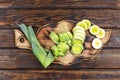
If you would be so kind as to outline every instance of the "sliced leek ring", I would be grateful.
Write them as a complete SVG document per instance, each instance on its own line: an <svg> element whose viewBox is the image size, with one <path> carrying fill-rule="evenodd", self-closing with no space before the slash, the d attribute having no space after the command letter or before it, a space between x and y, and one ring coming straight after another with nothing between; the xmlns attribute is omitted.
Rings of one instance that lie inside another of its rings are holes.
<svg viewBox="0 0 120 80"><path fill-rule="evenodd" d="M102 46L102 42L99 38L95 38L92 42L92 47L96 49L100 49Z"/></svg>
<svg viewBox="0 0 120 80"><path fill-rule="evenodd" d="M77 34L73 37L80 37L84 40L85 40L85 36L81 34Z"/></svg>
<svg viewBox="0 0 120 80"><path fill-rule="evenodd" d="M105 36L105 30L101 28L100 27L100 32L95 36L98 38L104 38Z"/></svg>
<svg viewBox="0 0 120 80"><path fill-rule="evenodd" d="M85 39L81 37L77 36L73 36L75 37L72 39L76 39L81 40L81 41L83 45Z"/></svg>
<svg viewBox="0 0 120 80"><path fill-rule="evenodd" d="M81 21L85 22L87 25L87 29L89 29L91 25L91 22L89 20L85 19Z"/></svg>
<svg viewBox="0 0 120 80"><path fill-rule="evenodd" d="M75 26L72 31L73 31L73 32L77 30L81 30L85 31L85 29L83 27L79 26Z"/></svg>
<svg viewBox="0 0 120 80"><path fill-rule="evenodd" d="M74 44L72 47L71 53L72 52L74 54L78 54L82 53L83 49L83 45L79 44Z"/></svg>
<svg viewBox="0 0 120 80"><path fill-rule="evenodd" d="M86 33L83 31L77 31L73 33L75 37L76 36L77 36L85 38L86 37Z"/></svg>
<svg viewBox="0 0 120 80"><path fill-rule="evenodd" d="M100 30L99 26L95 25L94 25L90 27L90 30L89 30L92 35L96 35L99 34Z"/></svg>
<svg viewBox="0 0 120 80"><path fill-rule="evenodd" d="M75 30L73 33L74 35L79 33L80 34L84 35L85 36L86 35L85 31L81 30Z"/></svg>
<svg viewBox="0 0 120 80"><path fill-rule="evenodd" d="M80 26L84 28L85 31L87 28L87 24L85 22L81 21L77 23L76 26Z"/></svg>
<svg viewBox="0 0 120 80"><path fill-rule="evenodd" d="M73 39L72 42L73 46L75 44L82 44L82 41L78 39Z"/></svg>

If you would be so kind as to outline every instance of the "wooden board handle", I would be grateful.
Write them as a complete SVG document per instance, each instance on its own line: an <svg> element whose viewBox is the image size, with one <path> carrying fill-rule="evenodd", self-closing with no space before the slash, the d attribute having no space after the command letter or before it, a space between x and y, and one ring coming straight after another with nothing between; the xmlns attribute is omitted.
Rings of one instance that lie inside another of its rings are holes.
<svg viewBox="0 0 120 80"><path fill-rule="evenodd" d="M30 49L31 51L31 47L28 41L25 37L23 33L19 30L18 29L14 29L15 39L15 45L19 48L26 49Z"/></svg>

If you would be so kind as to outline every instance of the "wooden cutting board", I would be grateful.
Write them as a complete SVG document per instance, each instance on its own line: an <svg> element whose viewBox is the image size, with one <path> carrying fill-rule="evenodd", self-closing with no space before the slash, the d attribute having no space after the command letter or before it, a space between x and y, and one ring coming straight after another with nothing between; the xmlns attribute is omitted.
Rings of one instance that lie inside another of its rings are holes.
<svg viewBox="0 0 120 80"><path fill-rule="evenodd" d="M86 30L86 35L87 33L86 39L84 44L84 48L85 48L83 52L81 52L83 53L78 55L74 55L69 51L71 50L68 50L66 55L63 57L59 57L52 63L59 64L67 66L75 64L83 61L86 60L94 59L99 52L100 54L100 52L102 48L98 49L94 49L91 45L92 41L95 37L90 34L88 30ZM42 26L37 30L36 35L41 45L46 49L50 49L50 47L54 44L50 38L49 36L50 32L55 31L57 33L65 32L67 31L71 31L77 22L76 21L68 20L63 20L55 23L47 24L43 26ZM15 43L17 47L25 49L31 49L29 42L27 40L24 35L20 30L14 29L15 37ZM101 39L103 44L103 46L109 41L111 34L112 29L111 31L111 29L107 29L105 31L106 33L105 37Z"/></svg>

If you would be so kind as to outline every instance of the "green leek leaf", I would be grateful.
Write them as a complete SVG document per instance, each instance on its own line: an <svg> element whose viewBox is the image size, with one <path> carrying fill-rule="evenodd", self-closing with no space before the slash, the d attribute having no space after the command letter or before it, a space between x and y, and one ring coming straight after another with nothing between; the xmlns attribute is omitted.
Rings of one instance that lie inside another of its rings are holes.
<svg viewBox="0 0 120 80"><path fill-rule="evenodd" d="M35 42L32 42L31 46L32 44L32 50L34 54L44 67L44 62L46 58L47 55L43 55L42 53L43 53L41 49L37 46Z"/></svg>
<svg viewBox="0 0 120 80"><path fill-rule="evenodd" d="M55 59L55 55L54 57L51 51L50 50L45 60L44 64L44 68L47 68Z"/></svg>
<svg viewBox="0 0 120 80"><path fill-rule="evenodd" d="M16 24L21 28L22 32L23 32L30 43L32 48L32 50L34 54L39 61L43 66L45 68L47 68L50 64L51 63L54 61L55 57L56 56L52 56L54 55L49 51L48 55L47 52L45 50L40 44L37 38L36 37L36 36L32 27L30 26L27 27L25 24Z"/></svg>
<svg viewBox="0 0 120 80"><path fill-rule="evenodd" d="M46 57L47 54L43 47L42 47L37 39L33 30L31 26L28 27L29 36L31 41L29 42L35 42L35 43L39 48L39 49L43 52L39 54L44 54Z"/></svg>
<svg viewBox="0 0 120 80"><path fill-rule="evenodd" d="M30 39L29 38L28 30L25 24L17 24L25 35L29 42Z"/></svg>

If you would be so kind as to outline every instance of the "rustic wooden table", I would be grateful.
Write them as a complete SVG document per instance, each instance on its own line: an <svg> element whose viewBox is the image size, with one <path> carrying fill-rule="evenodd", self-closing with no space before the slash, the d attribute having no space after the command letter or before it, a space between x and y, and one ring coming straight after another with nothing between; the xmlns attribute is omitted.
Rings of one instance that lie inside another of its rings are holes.
<svg viewBox="0 0 120 80"><path fill-rule="evenodd" d="M85 80L83 79L92 80L120 80L120 0L0 0L0 80ZM13 29L19 28L15 25L15 21L19 22L34 26L36 29L41 26L48 23L59 21L65 19L69 19L78 21L85 18L90 20L102 27L104 28L108 28L112 29L112 34L111 38L108 43L103 49L99 55L97 56L95 60L87 61L82 62L72 66L67 67L59 65L51 64L47 69L43 69L43 67L39 63L31 51L17 48L14 43L14 36Z"/></svg>

